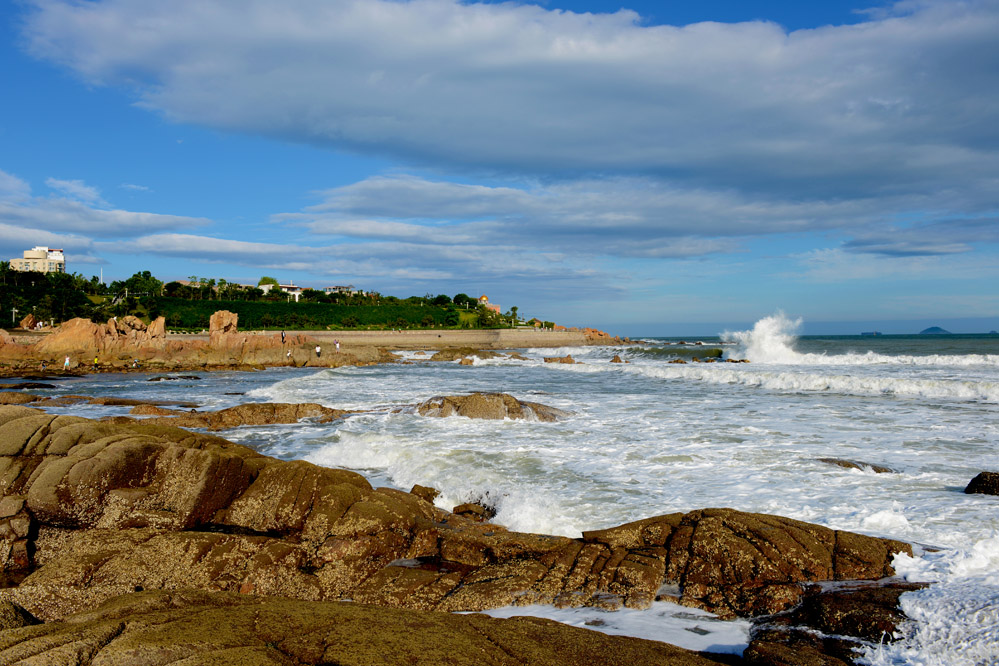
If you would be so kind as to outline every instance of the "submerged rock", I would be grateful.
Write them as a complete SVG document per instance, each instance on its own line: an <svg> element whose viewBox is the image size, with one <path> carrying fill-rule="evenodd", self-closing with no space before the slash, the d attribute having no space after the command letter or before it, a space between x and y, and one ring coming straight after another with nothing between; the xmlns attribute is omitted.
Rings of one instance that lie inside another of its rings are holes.
<svg viewBox="0 0 999 666"><path fill-rule="evenodd" d="M460 416L481 419L533 419L545 422L554 422L569 415L568 412L538 403L521 401L508 394L500 393L474 393L469 395L459 396L437 396L417 405L416 411L421 415L437 417Z"/></svg>
<svg viewBox="0 0 999 666"><path fill-rule="evenodd" d="M888 467L860 461L856 461L834 458L818 458L816 461L849 469L870 470L876 473L894 473L897 471Z"/></svg>

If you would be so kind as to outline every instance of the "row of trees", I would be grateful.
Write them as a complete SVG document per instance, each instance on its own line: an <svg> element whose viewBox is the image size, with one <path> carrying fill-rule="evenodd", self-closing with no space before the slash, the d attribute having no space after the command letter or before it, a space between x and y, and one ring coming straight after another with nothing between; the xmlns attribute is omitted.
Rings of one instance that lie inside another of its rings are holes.
<svg viewBox="0 0 999 666"><path fill-rule="evenodd" d="M227 309L239 313L241 326L252 328L320 329L331 328L418 328L443 327L492 328L516 325L518 309L514 307L502 315L479 305L477 300L461 292L453 296L429 294L402 299L371 292L331 293L310 289L303 290L299 302L289 302L289 296L275 288L268 293L259 287L268 284L277 285L277 279L263 277L256 288L220 280L191 276L188 284L177 282L164 283L147 271L139 272L124 280L105 285L95 276L87 280L80 274L20 272L12 270L8 262L0 262L0 316L10 313L14 324L29 313L44 321L60 322L76 317L85 317L96 321L131 314L147 320L164 315L170 328L198 329L207 327L210 315L216 310Z"/></svg>

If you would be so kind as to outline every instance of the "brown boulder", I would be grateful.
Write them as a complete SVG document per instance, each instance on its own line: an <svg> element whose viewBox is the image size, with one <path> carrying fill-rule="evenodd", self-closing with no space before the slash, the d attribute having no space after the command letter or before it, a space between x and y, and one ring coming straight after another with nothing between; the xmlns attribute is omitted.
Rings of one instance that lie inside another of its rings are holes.
<svg viewBox="0 0 999 666"><path fill-rule="evenodd" d="M142 349L162 349L166 344L165 324L161 317L148 327L140 320L133 316L126 316L119 319L112 319L104 324L97 324L89 320L77 318L63 323L51 334L34 345L32 349L35 355L51 355L58 356L83 354L87 357L94 355L114 355L122 353L133 353Z"/></svg>
<svg viewBox="0 0 999 666"><path fill-rule="evenodd" d="M999 472L992 472L984 471L975 476L966 487L964 492L968 494L982 494L999 495Z"/></svg>
<svg viewBox="0 0 999 666"><path fill-rule="evenodd" d="M33 314L29 314L21 320L19 324L19 328L26 330L34 330L39 322L39 320Z"/></svg>
<svg viewBox="0 0 999 666"><path fill-rule="evenodd" d="M417 412L422 416L445 417L453 415L484 419L532 419L545 422L553 422L568 416L567 412L538 403L521 401L507 394L499 393L474 393L466 396L437 396L417 405Z"/></svg>
<svg viewBox="0 0 999 666"><path fill-rule="evenodd" d="M238 314L224 310L217 311L211 315L210 320L209 332L210 338L210 346L215 347L220 346L224 341L226 337L237 333Z"/></svg>

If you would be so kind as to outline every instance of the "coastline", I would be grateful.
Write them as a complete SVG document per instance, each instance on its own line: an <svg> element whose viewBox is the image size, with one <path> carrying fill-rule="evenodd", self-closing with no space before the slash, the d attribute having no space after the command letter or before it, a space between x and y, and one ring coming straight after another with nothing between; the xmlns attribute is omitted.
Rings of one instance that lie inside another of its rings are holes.
<svg viewBox="0 0 999 666"><path fill-rule="evenodd" d="M220 310L212 316L209 332L193 334L168 333L162 316L148 325L130 315L99 324L85 319L72 319L48 333L0 332L0 371L12 376L39 372L57 374L67 358L71 372L126 372L133 369L167 371L190 370L252 370L270 367L336 367L390 363L397 360L392 352L418 349L435 350L482 350L574 347L621 344L627 341L595 329L549 330L525 329L353 331L238 331L236 314Z"/></svg>

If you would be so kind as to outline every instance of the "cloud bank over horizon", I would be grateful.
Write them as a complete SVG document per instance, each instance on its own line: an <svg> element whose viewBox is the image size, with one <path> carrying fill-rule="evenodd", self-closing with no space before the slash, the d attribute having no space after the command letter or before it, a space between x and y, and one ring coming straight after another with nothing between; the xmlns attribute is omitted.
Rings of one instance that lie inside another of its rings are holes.
<svg viewBox="0 0 999 666"><path fill-rule="evenodd" d="M72 73L87 85L127 91L136 105L168 123L326 150L334 160L369 155L391 166L300 195L312 201L260 211L256 222L281 229L280 240L253 239L215 219L116 210L83 173L47 178L50 197L33 197L26 182L0 171L0 225L36 228L90 254L136 252L230 265L304 271L318 279L354 276L387 289L411 283L414 291L472 283L486 288L508 277L512 298L530 298L532 283L579 280L586 292L634 302L635 311L674 304L666 290L677 280L728 281L741 274L769 272L779 292L787 280L830 283L833 265L898 280L957 279L963 265L982 266L984 280L999 278L999 268L988 268L999 242L999 0L908 0L873 9L859 23L788 31L773 21L649 24L635 11L588 14L517 3L485 4L444 0L292 0L288 2L196 0L170 2L33 0L23 18L21 34L26 52ZM21 241L0 226L0 247ZM121 184L114 187L134 191L162 188ZM310 250L323 259L302 262Z"/></svg>

